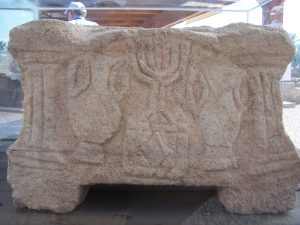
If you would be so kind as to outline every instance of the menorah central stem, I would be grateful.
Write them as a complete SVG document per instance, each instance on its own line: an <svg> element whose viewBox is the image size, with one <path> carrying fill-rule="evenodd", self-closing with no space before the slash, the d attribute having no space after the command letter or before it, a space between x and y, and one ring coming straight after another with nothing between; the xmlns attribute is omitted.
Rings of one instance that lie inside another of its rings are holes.
<svg viewBox="0 0 300 225"><path fill-rule="evenodd" d="M151 85L151 92L149 98L150 99L149 108L150 114L153 113L161 112L165 111L165 94L165 86L159 83L154 83L156 84Z"/></svg>
<svg viewBox="0 0 300 225"><path fill-rule="evenodd" d="M158 103L157 110L160 111L165 111L166 97L165 90L165 86L164 86L160 84L159 83L158 90Z"/></svg>

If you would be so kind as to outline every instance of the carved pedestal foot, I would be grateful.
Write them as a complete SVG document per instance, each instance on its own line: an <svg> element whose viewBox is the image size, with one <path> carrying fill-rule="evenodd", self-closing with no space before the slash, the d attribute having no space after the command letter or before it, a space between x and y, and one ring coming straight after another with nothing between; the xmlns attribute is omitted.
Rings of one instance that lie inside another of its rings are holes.
<svg viewBox="0 0 300 225"><path fill-rule="evenodd" d="M235 213L245 214L264 213L275 213L284 212L293 208L295 203L296 197L295 192L297 185L296 179L292 179L278 180L275 179L269 182L259 183L260 182L245 184L237 187L219 188L218 193L219 199L228 211Z"/></svg>
<svg viewBox="0 0 300 225"><path fill-rule="evenodd" d="M29 180L19 182L13 185L13 193L12 193L14 205L21 208L26 207L33 209L44 210L49 210L53 211L57 213L66 213L70 212L80 204L85 198L88 192L89 188L72 184L65 184L61 182L55 182L43 180L31 180L27 179Z"/></svg>

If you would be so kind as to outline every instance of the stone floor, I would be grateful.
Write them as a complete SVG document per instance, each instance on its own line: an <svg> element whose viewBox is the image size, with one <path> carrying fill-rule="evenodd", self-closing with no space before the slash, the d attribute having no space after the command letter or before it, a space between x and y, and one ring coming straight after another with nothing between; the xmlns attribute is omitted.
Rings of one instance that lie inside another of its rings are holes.
<svg viewBox="0 0 300 225"><path fill-rule="evenodd" d="M21 124L22 114L13 112L8 113L0 111L0 225L112 225L151 225L229 225L300 225L300 191L297 192L297 200L295 209L285 213L274 215L270 214L246 216L228 213L217 200L216 193L213 189L208 190L174 187L151 187L153 188L126 186L101 186L93 187L84 203L73 212L66 215L61 215L55 214L45 211L38 211L26 209L15 209L12 204L11 189L6 179L7 165L7 158L5 151L12 142L13 139L17 137ZM285 128L295 145L300 155L300 104L293 108L284 109L283 117Z"/></svg>

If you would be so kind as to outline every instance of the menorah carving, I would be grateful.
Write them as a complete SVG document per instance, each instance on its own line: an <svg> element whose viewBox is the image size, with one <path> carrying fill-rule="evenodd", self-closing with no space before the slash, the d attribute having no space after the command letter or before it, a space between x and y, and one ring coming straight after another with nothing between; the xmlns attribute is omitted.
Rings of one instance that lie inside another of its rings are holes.
<svg viewBox="0 0 300 225"><path fill-rule="evenodd" d="M235 24L222 28L157 29L101 28L80 27L60 21L41 20L29 23L13 29L10 38L9 49L21 68L22 82L25 94L25 106L24 125L18 139L8 150L9 162L8 179L12 186L15 206L36 209L46 209L60 213L70 212L84 200L90 186L94 184L125 184L203 186L216 187L220 201L229 211L248 214L252 213L281 212L293 208L300 167L299 158L282 125L282 101L280 97L279 81L287 65L292 59L294 51L288 36L284 31L246 24Z"/></svg>
<svg viewBox="0 0 300 225"><path fill-rule="evenodd" d="M186 168L187 153L188 147L188 137L186 125L176 117L172 116L172 112L166 108L166 88L178 80L186 71L190 45L185 42L172 43L172 45L159 45L163 36L161 34L157 34L144 39L136 41L136 57L141 73L135 73L138 80L147 84L150 88L150 93L148 99L148 106L138 120L131 123L129 121L127 130L125 135L124 160L123 159L124 168L130 173L144 176L173 177L171 178L183 176ZM141 138L135 138L138 134ZM155 161L153 155L155 155Z"/></svg>
<svg viewBox="0 0 300 225"><path fill-rule="evenodd" d="M180 43L173 43L172 42L173 46L167 45L168 46L158 45L158 42L162 40L154 36L145 41L145 40L137 42L137 51L136 55L138 64L142 74L138 73L136 74L137 78L146 83L150 86L151 90L149 100L149 107L150 113L165 112L166 92L165 88L169 85L178 80L180 76L183 76L186 69L189 51L189 43L184 42ZM145 46L142 45L146 45L148 48L147 51ZM151 51L149 49L153 49Z"/></svg>

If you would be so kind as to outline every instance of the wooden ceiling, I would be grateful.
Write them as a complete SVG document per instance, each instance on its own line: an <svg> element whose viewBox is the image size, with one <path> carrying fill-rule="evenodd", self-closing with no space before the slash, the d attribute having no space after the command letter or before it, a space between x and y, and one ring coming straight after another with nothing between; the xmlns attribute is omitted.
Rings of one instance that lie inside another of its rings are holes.
<svg viewBox="0 0 300 225"><path fill-rule="evenodd" d="M210 9L219 9L226 5L236 2L236 0L157 0L117 0L113 1L99 0L93 3L90 1L86 2L82 1L88 8L87 20L96 21L99 25L108 26L133 27L155 28L164 27L168 27L193 17L201 15L205 16ZM40 18L51 18L55 19L66 20L63 10L45 10L40 10ZM56 0L55 3L50 0L43 0L40 4L41 7L67 7L64 5L59 5ZM201 11L197 12L188 10L193 7L202 7ZM187 11L179 11L169 10L179 7L185 7ZM141 8L144 10L137 10ZM128 10L129 7L132 10ZM208 9L206 11L202 9Z"/></svg>

